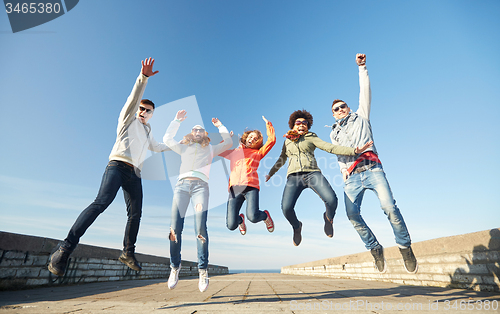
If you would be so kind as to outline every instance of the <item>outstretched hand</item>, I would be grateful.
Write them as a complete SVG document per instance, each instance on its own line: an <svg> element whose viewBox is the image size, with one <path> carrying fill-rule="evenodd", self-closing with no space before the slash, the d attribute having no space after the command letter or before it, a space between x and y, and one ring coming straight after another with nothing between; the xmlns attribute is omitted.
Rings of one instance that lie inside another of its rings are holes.
<svg viewBox="0 0 500 314"><path fill-rule="evenodd" d="M215 127L220 128L218 127L222 126L222 124L219 120L218 118L212 118L212 122Z"/></svg>
<svg viewBox="0 0 500 314"><path fill-rule="evenodd" d="M263 115L262 117L266 124L269 123L269 122Z"/></svg>
<svg viewBox="0 0 500 314"><path fill-rule="evenodd" d="M187 112L184 110L179 110L176 115L176 119L182 122L183 121L187 118Z"/></svg>
<svg viewBox="0 0 500 314"><path fill-rule="evenodd" d="M141 60L142 68L142 74L149 77L153 76L159 72L160 71L154 71L153 73L153 68L154 62L155 60L150 57L151 58L146 58L145 60Z"/></svg>
<svg viewBox="0 0 500 314"><path fill-rule="evenodd" d="M368 148L372 146L373 146L373 141L370 141L360 148L358 146L355 150L355 154L359 154L364 151Z"/></svg>

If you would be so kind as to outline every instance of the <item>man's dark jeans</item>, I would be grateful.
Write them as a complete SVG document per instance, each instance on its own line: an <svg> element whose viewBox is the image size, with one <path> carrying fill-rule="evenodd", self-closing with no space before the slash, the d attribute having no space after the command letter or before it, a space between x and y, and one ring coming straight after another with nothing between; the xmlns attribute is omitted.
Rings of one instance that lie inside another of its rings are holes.
<svg viewBox="0 0 500 314"><path fill-rule="evenodd" d="M113 201L120 187L122 188L127 208L127 215L128 217L123 244L124 250L128 253L134 253L135 247L142 211L142 200L143 198L141 178L136 174L137 169L121 161L110 161L107 166L102 178L101 185L97 196L93 203L88 206L79 216L69 232L67 237L62 245L63 248L72 252L85 232L95 220Z"/></svg>

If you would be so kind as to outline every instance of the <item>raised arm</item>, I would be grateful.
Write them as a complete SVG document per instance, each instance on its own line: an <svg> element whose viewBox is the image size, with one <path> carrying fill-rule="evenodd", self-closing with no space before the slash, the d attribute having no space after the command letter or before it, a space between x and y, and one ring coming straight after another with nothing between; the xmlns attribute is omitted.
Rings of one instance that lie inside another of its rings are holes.
<svg viewBox="0 0 500 314"><path fill-rule="evenodd" d="M222 142L218 144L213 146L213 155L216 156L225 151L231 147L233 143L230 135L226 127L216 118L212 118L212 122L214 126L218 128L223 140Z"/></svg>
<svg viewBox="0 0 500 314"><path fill-rule="evenodd" d="M127 100L120 113L118 121L117 134L122 134L125 130L136 117L136 113L138 109L139 105L144 93L148 80L148 76L154 76L159 71L153 72L154 59L150 58L145 60L141 60L142 67L141 71Z"/></svg>
<svg viewBox="0 0 500 314"><path fill-rule="evenodd" d="M262 117L266 124L267 142L259 149L259 153L264 157L272 148L275 144L276 143L276 139L275 130L271 122L267 120L263 115Z"/></svg>
<svg viewBox="0 0 500 314"><path fill-rule="evenodd" d="M179 111L178 111L175 118L170 124L163 138L164 143L171 149L175 152L179 154L181 154L181 144L178 142L174 140L174 135L175 136L180 126L181 122L185 120L186 118L186 112L185 110L181 110Z"/></svg>
<svg viewBox="0 0 500 314"><path fill-rule="evenodd" d="M366 54L356 54L356 62L358 66L359 74L359 83L360 87L359 102L359 107L357 111L358 115L368 120L369 120L371 107L371 95L370 82L368 73L366 65Z"/></svg>

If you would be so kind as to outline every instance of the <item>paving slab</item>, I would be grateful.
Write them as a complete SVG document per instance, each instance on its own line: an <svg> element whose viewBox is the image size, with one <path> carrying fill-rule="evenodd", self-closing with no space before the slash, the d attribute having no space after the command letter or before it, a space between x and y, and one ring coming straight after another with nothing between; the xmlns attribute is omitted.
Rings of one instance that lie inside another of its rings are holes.
<svg viewBox="0 0 500 314"><path fill-rule="evenodd" d="M467 290L401 285L393 283L278 274L274 273L244 273L214 276L210 277L210 287L203 293L198 291L198 277L181 277L178 286L173 290L169 290L165 279L104 282L0 292L0 314L9 313L34 314L47 313L174 313L257 313L388 313L392 312L403 313L500 313L500 294Z"/></svg>

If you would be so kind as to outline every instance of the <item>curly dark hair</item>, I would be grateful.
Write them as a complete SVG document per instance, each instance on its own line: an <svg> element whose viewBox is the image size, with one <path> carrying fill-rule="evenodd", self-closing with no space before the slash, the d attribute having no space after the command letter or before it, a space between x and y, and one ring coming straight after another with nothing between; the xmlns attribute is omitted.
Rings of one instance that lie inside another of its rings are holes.
<svg viewBox="0 0 500 314"><path fill-rule="evenodd" d="M248 136L252 133L256 133L257 135L257 137L260 142L259 147L255 149L260 149L263 145L263 138L262 133L258 130L248 130L250 131L245 131L240 139L241 145L242 143L245 147L246 145L246 140Z"/></svg>
<svg viewBox="0 0 500 314"><path fill-rule="evenodd" d="M313 124L313 116L308 111L304 110L295 110L290 116L288 124L289 124L290 129L293 129L295 122L298 118L302 118L306 120L308 123L308 129L312 129L311 128Z"/></svg>

